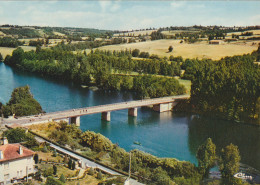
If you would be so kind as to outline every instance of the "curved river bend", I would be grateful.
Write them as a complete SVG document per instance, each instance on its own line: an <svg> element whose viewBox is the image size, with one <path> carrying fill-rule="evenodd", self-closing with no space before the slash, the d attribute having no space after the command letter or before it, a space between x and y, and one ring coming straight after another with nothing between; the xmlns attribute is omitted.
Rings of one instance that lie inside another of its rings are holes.
<svg viewBox="0 0 260 185"><path fill-rule="evenodd" d="M172 157L181 160L186 160L196 164L196 151L199 145L204 142L206 138L211 137L219 150L223 147L231 143L238 145L243 163L260 170L260 127L242 124L183 114L176 114L171 112L161 113L154 112L148 108L139 108L138 113L138 118L128 117L127 110L116 111L111 113L111 122L108 123L100 120L100 114L89 115L81 117L81 124L80 128L83 130L90 130L101 133L110 139L113 143L117 143L122 147L128 151L136 148L160 157ZM94 91L76 86L72 84L48 79L33 74L29 74L25 72L19 72L0 62L0 102L5 103L9 100L13 89L20 86L29 85L34 96L46 112L50 112L69 109L127 101L135 99L131 93L123 93ZM132 141L140 141L142 145L134 145Z"/></svg>

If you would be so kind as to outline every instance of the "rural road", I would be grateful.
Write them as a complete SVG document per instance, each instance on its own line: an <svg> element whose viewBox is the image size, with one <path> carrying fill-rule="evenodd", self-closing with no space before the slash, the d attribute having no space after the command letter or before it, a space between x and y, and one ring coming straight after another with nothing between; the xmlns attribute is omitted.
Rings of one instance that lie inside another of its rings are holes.
<svg viewBox="0 0 260 185"><path fill-rule="evenodd" d="M64 149L56 145L45 140L44 139L37 136L35 136L36 140L40 142L45 142L49 143L51 147L56 149L56 150L66 154L72 157L73 158L80 160L82 163L89 167L96 168L97 168L108 173L112 175L116 175L121 176L123 175L117 172L107 168L92 161L88 160L88 159L74 153ZM130 185L145 185L131 178L130 181Z"/></svg>

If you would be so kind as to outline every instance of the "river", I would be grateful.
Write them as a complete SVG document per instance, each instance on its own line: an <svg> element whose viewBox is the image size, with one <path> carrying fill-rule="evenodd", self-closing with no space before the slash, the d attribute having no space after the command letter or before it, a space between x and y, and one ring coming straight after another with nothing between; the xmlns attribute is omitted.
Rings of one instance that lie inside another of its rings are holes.
<svg viewBox="0 0 260 185"><path fill-rule="evenodd" d="M170 112L161 113L155 112L148 108L138 108L138 118L128 117L127 110L116 111L111 113L111 122L101 121L100 114L89 115L81 117L81 124L80 128L83 130L91 130L102 134L109 138L114 143L118 143L120 146L128 151L136 148L160 157L172 157L181 160L185 160L197 164L196 155L196 151L199 145L203 143L210 136L217 147L218 151L222 148L231 143L238 145L242 159L241 162L260 170L260 127L215 119L192 115L184 114L178 114ZM127 101L135 99L131 93L94 91L73 84L68 82L63 82L51 79L47 79L41 76L24 72L20 72L0 63L0 102L5 103L9 100L13 89L20 86L29 85L34 98L42 105L43 110L49 112L98 105ZM133 144L134 140L140 142L141 146Z"/></svg>

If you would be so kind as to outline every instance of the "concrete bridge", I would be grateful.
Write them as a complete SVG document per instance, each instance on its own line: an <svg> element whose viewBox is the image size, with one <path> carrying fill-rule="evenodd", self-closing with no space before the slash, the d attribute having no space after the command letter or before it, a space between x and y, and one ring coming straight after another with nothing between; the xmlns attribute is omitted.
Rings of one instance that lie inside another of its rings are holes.
<svg viewBox="0 0 260 185"><path fill-rule="evenodd" d="M153 110L158 112L162 112L169 111L177 104L179 100L188 99L191 95L179 95L177 96L166 97L160 98L149 99L143 100L131 101L119 103L102 105L98 106L80 108L74 109L55 112L47 113L38 115L22 117L15 119L16 118L10 119L5 119L3 124L31 124L51 121L55 121L65 119L69 119L69 124L75 124L80 127L80 116L92 114L101 113L101 119L103 120L110 121L110 116L111 112L119 110L128 109L128 116L137 116L137 108L147 106L153 106Z"/></svg>

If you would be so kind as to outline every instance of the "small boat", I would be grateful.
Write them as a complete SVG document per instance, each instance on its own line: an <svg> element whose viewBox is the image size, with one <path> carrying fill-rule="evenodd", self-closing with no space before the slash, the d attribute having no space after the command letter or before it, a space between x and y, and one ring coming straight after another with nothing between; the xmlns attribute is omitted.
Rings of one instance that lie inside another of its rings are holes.
<svg viewBox="0 0 260 185"><path fill-rule="evenodd" d="M137 145L141 145L141 143L137 141L132 142Z"/></svg>
<svg viewBox="0 0 260 185"><path fill-rule="evenodd" d="M82 88L87 88L89 86L85 85L81 85Z"/></svg>

